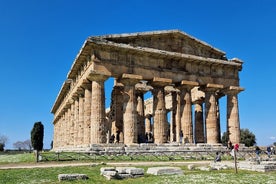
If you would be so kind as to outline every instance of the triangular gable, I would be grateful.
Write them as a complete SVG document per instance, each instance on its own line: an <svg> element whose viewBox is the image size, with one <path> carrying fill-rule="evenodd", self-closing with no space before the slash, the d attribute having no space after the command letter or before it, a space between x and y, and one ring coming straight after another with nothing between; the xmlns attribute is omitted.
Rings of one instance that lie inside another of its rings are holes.
<svg viewBox="0 0 276 184"><path fill-rule="evenodd" d="M115 34L100 36L92 37L90 38L95 38L109 41L122 44L126 44L137 47L141 47L152 48L167 51L180 53L193 55L211 58L218 59L222 59L226 61L225 52L215 48L208 44L189 35L188 34L178 30L167 30L163 31L158 31L144 32L125 34Z"/></svg>

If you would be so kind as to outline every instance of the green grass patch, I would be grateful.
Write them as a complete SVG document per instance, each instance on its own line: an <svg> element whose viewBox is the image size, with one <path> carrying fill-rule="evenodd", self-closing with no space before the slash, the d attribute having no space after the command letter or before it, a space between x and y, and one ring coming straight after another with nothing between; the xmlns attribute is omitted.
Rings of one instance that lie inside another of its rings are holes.
<svg viewBox="0 0 276 184"><path fill-rule="evenodd" d="M88 180L65 181L61 183L100 183L98 184L106 183L111 184L115 183L122 184L126 184L130 183L135 184L145 183L150 184L161 184L172 183L176 184L189 183L201 184L222 183L227 183L231 184L240 183L255 183L253 184L264 183L268 184L276 183L276 172L266 173L261 173L246 171L240 171L236 175L233 170L217 171L201 171L197 170L193 171L186 170L186 167L181 167L184 171L184 175L180 176L176 175L169 175L157 176L145 174L145 177L127 179L121 180L112 180L108 181L104 177L100 175L100 168L105 166L100 165L96 166L71 167L53 168L25 169L18 169L0 170L0 183L11 184L22 183L20 184L41 183L58 183L58 174L70 174L76 173L87 174L89 178ZM141 167L144 168L146 174L147 167Z"/></svg>
<svg viewBox="0 0 276 184"><path fill-rule="evenodd" d="M35 162L35 157L33 153L10 153L6 154L0 154L0 164L15 163L28 163L32 162L31 163Z"/></svg>

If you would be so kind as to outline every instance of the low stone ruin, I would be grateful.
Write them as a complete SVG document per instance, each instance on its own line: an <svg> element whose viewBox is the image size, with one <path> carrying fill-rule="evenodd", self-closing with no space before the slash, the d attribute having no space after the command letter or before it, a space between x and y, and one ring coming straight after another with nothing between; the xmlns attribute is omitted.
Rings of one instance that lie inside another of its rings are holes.
<svg viewBox="0 0 276 184"><path fill-rule="evenodd" d="M68 180L84 180L88 179L88 176L85 174L60 174L58 175L58 179L59 181Z"/></svg>
<svg viewBox="0 0 276 184"><path fill-rule="evenodd" d="M147 174L160 175L183 175L183 170L181 168L177 167L150 167L152 168L148 168L147 173Z"/></svg>
<svg viewBox="0 0 276 184"><path fill-rule="evenodd" d="M144 169L140 168L132 167L102 167L100 170L102 175L108 180L114 179L118 179L133 178L140 177L144 176Z"/></svg>

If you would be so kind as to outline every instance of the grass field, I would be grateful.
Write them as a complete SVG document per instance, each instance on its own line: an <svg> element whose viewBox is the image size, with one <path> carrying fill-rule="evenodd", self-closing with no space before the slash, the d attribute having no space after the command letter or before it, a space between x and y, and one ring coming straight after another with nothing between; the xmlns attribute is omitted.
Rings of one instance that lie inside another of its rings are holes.
<svg viewBox="0 0 276 184"><path fill-rule="evenodd" d="M57 178L58 174L79 173L83 174L87 174L89 178L88 180L79 181L63 182L61 183L98 183L100 184L105 183L109 183L128 184L126 183L138 184L142 183L147 184L160 184L173 183L177 184L188 183L208 184L215 183L227 183L231 184L238 183L265 184L276 184L276 173L260 173L245 171L240 171L236 175L233 170L217 171L190 171L183 167L184 175L180 176L173 175L169 176L156 176L144 174L146 176L139 178L119 180L113 180L107 181L104 177L100 175L100 168L103 166L86 166L84 167L73 167L51 168L27 169L20 169L0 170L0 184L15 184L20 183L20 184L43 183L60 183ZM146 171L147 167L143 167Z"/></svg>
<svg viewBox="0 0 276 184"><path fill-rule="evenodd" d="M260 173L247 171L243 171L239 170L238 174L235 174L234 170L206 171L194 170L192 171L188 170L186 166L181 167L184 171L184 175L180 176L173 175L169 176L156 176L145 174L145 176L140 178L127 179L121 180L115 180L107 181L104 177L100 175L100 167L106 167L106 165L98 165L96 166L89 166L67 167L44 168L28 169L14 169L0 170L0 184L13 184L50 183L60 183L58 180L58 174L79 173L88 175L89 179L82 181L75 181L61 182L64 183L100 183L98 184L107 183L113 184L111 183L125 184L129 183L134 184L154 184L164 184L168 183L173 184L183 183L204 184L220 183L229 184L241 183L260 184L276 184L276 172L264 173ZM4 154L0 155L0 164L5 164L9 163L18 164L34 163L33 154L27 153L25 154ZM144 168L146 173L148 167L144 166L144 167L137 166L137 167Z"/></svg>

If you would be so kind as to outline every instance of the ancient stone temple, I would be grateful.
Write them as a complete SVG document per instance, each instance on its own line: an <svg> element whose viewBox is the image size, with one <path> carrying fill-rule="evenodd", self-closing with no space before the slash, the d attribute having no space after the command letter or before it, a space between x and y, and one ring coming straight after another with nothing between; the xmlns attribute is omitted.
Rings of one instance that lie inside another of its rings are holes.
<svg viewBox="0 0 276 184"><path fill-rule="evenodd" d="M54 135L53 146L55 150L76 148L88 148L93 145L110 143L130 145L145 142L159 144L174 142L181 144L188 143L200 143L215 144L220 143L220 130L219 99L223 96L227 96L227 133L232 143L240 143L240 128L238 102L238 93L244 89L239 86L239 73L242 69L242 61L236 58L227 60L225 53L179 30L161 31L110 35L89 37L80 50L59 92L51 111L54 115ZM106 93L104 82L110 77L114 78L114 85L111 91L111 103L108 109L105 103ZM149 92L153 95L148 100L143 96Z"/></svg>

